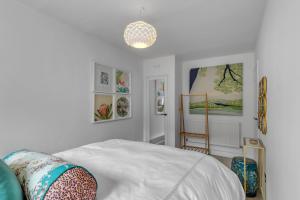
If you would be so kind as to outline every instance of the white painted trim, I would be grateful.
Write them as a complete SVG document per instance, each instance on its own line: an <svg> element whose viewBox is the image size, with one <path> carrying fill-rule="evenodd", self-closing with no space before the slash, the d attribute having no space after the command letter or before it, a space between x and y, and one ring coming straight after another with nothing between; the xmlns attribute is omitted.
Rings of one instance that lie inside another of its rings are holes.
<svg viewBox="0 0 300 200"><path fill-rule="evenodd" d="M152 140L166 135L164 134L160 134L162 135L158 135L154 137L150 138L150 140Z"/></svg>

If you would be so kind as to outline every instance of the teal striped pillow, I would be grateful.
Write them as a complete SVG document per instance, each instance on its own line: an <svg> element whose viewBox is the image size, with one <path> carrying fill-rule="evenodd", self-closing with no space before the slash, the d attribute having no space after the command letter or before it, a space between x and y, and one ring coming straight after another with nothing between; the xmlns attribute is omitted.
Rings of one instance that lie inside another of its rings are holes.
<svg viewBox="0 0 300 200"><path fill-rule="evenodd" d="M79 166L70 163L54 156L43 153L36 152L25 150L19 150L8 155L3 159L8 166L14 171L23 189L24 193L28 200L34 200L55 199L54 197L68 194L72 195L72 199L79 199L94 200L96 196L97 183L94 177L85 169ZM55 198L58 199L62 198Z"/></svg>

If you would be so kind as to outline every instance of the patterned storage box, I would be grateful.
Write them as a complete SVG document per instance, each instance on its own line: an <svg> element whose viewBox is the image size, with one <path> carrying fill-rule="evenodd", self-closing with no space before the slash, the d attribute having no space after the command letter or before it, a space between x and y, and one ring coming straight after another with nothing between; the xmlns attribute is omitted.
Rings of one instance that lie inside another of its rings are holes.
<svg viewBox="0 0 300 200"><path fill-rule="evenodd" d="M258 185L258 180L257 165L255 161L247 158L246 161L247 184L246 188L247 186L246 196L249 197L255 197L257 193ZM244 184L244 158L242 157L234 157L232 160L231 168L238 176L243 186Z"/></svg>

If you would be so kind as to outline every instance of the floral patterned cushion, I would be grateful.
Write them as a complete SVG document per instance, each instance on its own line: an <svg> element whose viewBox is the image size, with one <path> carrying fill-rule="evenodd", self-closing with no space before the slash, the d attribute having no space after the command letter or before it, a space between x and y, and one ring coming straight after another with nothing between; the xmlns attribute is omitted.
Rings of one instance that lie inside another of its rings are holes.
<svg viewBox="0 0 300 200"><path fill-rule="evenodd" d="M15 173L19 181L28 200L41 200L64 199L77 199L94 200L96 197L97 183L95 179L86 169L69 163L59 158L42 153L33 152L25 150L14 152L8 155L3 159L6 163Z"/></svg>

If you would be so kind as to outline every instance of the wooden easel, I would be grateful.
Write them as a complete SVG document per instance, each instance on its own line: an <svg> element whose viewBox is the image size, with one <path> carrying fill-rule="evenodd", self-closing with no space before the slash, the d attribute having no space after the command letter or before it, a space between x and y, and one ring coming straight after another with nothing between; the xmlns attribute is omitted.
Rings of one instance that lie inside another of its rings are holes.
<svg viewBox="0 0 300 200"><path fill-rule="evenodd" d="M208 98L207 93L203 94L181 94L180 97L180 107L179 111L180 117L180 148L199 152L207 154L209 154L210 150L209 137L208 115ZM184 102L184 97L190 97L193 96L201 96L205 98L205 118L204 120L205 128L204 132L200 133L193 133L187 132L185 131L184 114L184 107L183 100ZM202 147L187 145L186 142L187 138L196 138L201 139L205 141L204 147Z"/></svg>

